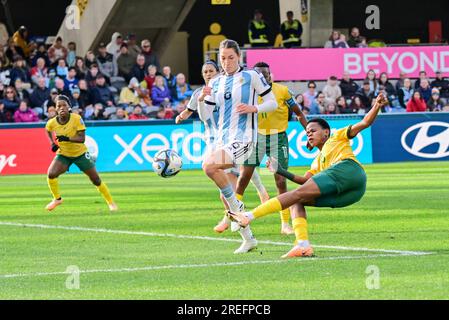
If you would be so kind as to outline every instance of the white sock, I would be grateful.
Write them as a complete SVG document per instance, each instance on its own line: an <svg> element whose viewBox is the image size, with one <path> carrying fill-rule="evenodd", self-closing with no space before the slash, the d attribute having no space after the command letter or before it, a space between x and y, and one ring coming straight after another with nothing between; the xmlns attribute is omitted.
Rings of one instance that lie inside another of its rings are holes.
<svg viewBox="0 0 449 320"><path fill-rule="evenodd" d="M303 241L299 241L297 245L299 247L306 248L310 246L310 242L307 240L301 240Z"/></svg>
<svg viewBox="0 0 449 320"><path fill-rule="evenodd" d="M229 208L231 212L239 212L240 208L240 204L231 185L229 185L222 189L221 188L221 192L228 204Z"/></svg>
<svg viewBox="0 0 449 320"><path fill-rule="evenodd" d="M263 184L260 176L257 170L258 169L255 169L253 175L251 179L252 184L254 185L259 195L262 194L263 194L267 191L266 190Z"/></svg>
<svg viewBox="0 0 449 320"><path fill-rule="evenodd" d="M282 223L282 228L286 228L290 226L289 223L283 222Z"/></svg>
<svg viewBox="0 0 449 320"><path fill-rule="evenodd" d="M254 237L250 228L250 226L245 227L247 228L242 228L239 232L243 240L248 241L254 239Z"/></svg>
<svg viewBox="0 0 449 320"><path fill-rule="evenodd" d="M229 225L231 222L231 221L227 215L225 213L223 220L225 223Z"/></svg>
<svg viewBox="0 0 449 320"><path fill-rule="evenodd" d="M251 221L254 220L254 216L252 212L246 212L245 214Z"/></svg>

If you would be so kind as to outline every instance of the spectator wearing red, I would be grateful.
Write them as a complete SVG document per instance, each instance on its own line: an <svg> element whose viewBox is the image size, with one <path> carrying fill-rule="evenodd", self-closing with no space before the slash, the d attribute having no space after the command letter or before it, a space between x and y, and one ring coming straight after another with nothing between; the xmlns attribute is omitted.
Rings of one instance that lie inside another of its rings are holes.
<svg viewBox="0 0 449 320"><path fill-rule="evenodd" d="M49 58L51 63L54 64L60 59L66 59L68 54L68 50L62 45L62 39L61 37L57 37L57 38L53 45L49 48L48 53Z"/></svg>
<svg viewBox="0 0 449 320"><path fill-rule="evenodd" d="M144 79L147 85L147 89L148 89L150 93L152 89L156 78L157 73L157 69L156 66L152 65L151 64L148 68L148 73L145 77Z"/></svg>
<svg viewBox="0 0 449 320"><path fill-rule="evenodd" d="M36 85L39 85L39 78L43 78L49 81L48 76L48 68L46 67L45 60L44 58L38 58L37 61L36 66L31 69L31 78L32 82Z"/></svg>
<svg viewBox="0 0 449 320"><path fill-rule="evenodd" d="M38 116L29 108L27 103L26 101L22 101L19 106L19 108L14 114L14 122L19 123L23 123L38 122L39 120Z"/></svg>
<svg viewBox="0 0 449 320"><path fill-rule="evenodd" d="M427 107L426 103L422 97L420 92L419 91L415 91L413 95L413 97L407 104L406 111L409 112L425 112L427 108Z"/></svg>
<svg viewBox="0 0 449 320"><path fill-rule="evenodd" d="M147 116L143 114L143 110L141 106L140 105L136 105L138 106L135 106L133 111L131 115L129 116L129 120L145 120L149 118Z"/></svg>

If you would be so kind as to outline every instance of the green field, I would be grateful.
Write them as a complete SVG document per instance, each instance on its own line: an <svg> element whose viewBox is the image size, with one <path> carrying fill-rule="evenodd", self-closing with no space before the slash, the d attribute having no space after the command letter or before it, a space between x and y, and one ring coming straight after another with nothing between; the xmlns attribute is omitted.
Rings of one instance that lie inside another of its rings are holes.
<svg viewBox="0 0 449 320"><path fill-rule="evenodd" d="M65 203L50 215L43 209L50 199L44 176L0 176L0 299L445 299L449 298L449 163L428 163L407 163L367 166L368 190L362 201L351 207L337 210L313 208L309 210L310 238L315 247L316 258L284 261L278 258L292 246L293 237L280 236L279 216L275 215L256 221L252 228L260 243L257 251L244 255L234 255L233 251L239 246L238 234L228 232L221 236L213 233L212 228L221 217L222 209L216 189L201 171L185 171L173 179L165 180L151 172L102 174L121 210L111 215L101 197L83 175L64 175L60 180ZM68 266L75 266L80 269L79 289L67 289L66 284ZM248 209L259 204L254 189L249 187L245 201ZM380 287L368 289L367 285L373 277L371 270L379 270ZM270 193L275 193L272 177L262 171L262 177ZM304 168L294 168L295 172L303 172Z"/></svg>

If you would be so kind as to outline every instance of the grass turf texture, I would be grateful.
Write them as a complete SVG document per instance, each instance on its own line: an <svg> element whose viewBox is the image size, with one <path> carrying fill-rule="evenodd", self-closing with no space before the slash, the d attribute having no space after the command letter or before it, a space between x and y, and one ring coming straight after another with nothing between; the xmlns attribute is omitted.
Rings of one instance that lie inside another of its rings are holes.
<svg viewBox="0 0 449 320"><path fill-rule="evenodd" d="M3 223L16 223L93 228L239 239L238 234L214 235L211 229L222 216L222 209L216 189L201 171L184 171L173 179L162 179L151 172L102 174L120 208L118 213L110 214L102 199L86 177L78 175L65 175L60 178L61 191L66 202L53 213L48 213L43 209L50 199L44 176L5 176L0 178L0 268L0 299L447 299L449 295L448 217L449 181L449 163L428 162L372 165L367 167L368 185L366 196L358 204L340 210L309 208L309 227L312 244L430 252L434 254L419 256L393 256L388 253L316 248L317 259L280 261L279 257L290 249L293 237L280 236L279 214L260 219L253 224L253 230L260 241L267 240L283 242L287 245L260 244L258 251L245 255L232 254L240 243L198 239L39 228L7 225ZM80 290L66 289L66 268L73 265L83 270L95 270L103 272L80 273ZM367 266L378 266L380 273L380 289L366 289ZM245 200L248 209L259 204L254 189L250 185ZM273 180L268 174L261 176L271 195L275 193ZM28 274L20 277L4 278L9 274ZM293 168L294 172L303 172L305 168ZM40 272L57 274L35 275ZM235 262L243 264L222 265Z"/></svg>

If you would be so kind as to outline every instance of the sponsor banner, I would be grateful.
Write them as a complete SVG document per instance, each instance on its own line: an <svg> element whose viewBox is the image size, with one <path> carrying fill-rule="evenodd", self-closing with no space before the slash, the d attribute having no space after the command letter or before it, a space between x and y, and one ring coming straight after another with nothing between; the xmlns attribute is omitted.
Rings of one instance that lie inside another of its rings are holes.
<svg viewBox="0 0 449 320"><path fill-rule="evenodd" d="M374 162L422 161L433 160L449 160L449 113L427 113L425 114L416 114L404 116L379 117L372 128L373 146L373 158Z"/></svg>
<svg viewBox="0 0 449 320"><path fill-rule="evenodd" d="M32 128L30 129L4 129L0 130L0 175L25 174L41 174L45 173L54 156L50 149L50 144L44 128Z"/></svg>
<svg viewBox="0 0 449 320"><path fill-rule="evenodd" d="M368 70L373 69L376 73L387 72L390 78L399 78L400 71L406 73L408 77L418 77L421 70L425 70L430 77L434 76L436 70L440 70L447 76L449 72L449 46L411 46L407 47L365 48L330 49L326 48L308 49L251 49L247 51L247 64L249 68L259 61L267 62L270 66L276 81L311 80L326 80L331 74L340 78L344 71L348 71L353 79L364 79Z"/></svg>
<svg viewBox="0 0 449 320"><path fill-rule="evenodd" d="M172 125L145 125L137 124L133 126L114 126L88 127L86 135L86 144L92 157L96 159L97 169L101 172L140 171L152 171L152 159L157 152L163 149L172 149L178 152L183 160L183 169L200 169L206 147L203 134L203 125L199 122L193 123L176 126ZM50 150L49 143L43 128L17 129L0 130L2 145L0 152L0 174L45 174L54 155ZM310 165L318 153L317 149L311 152L306 149L306 134L298 122L291 122L287 132L290 144L290 166L297 166ZM372 163L371 132L368 128L358 137L352 141L355 154L362 163ZM348 126L357 122L357 120L330 120L330 124L333 130ZM80 172L76 166L72 166L69 172L74 173Z"/></svg>

